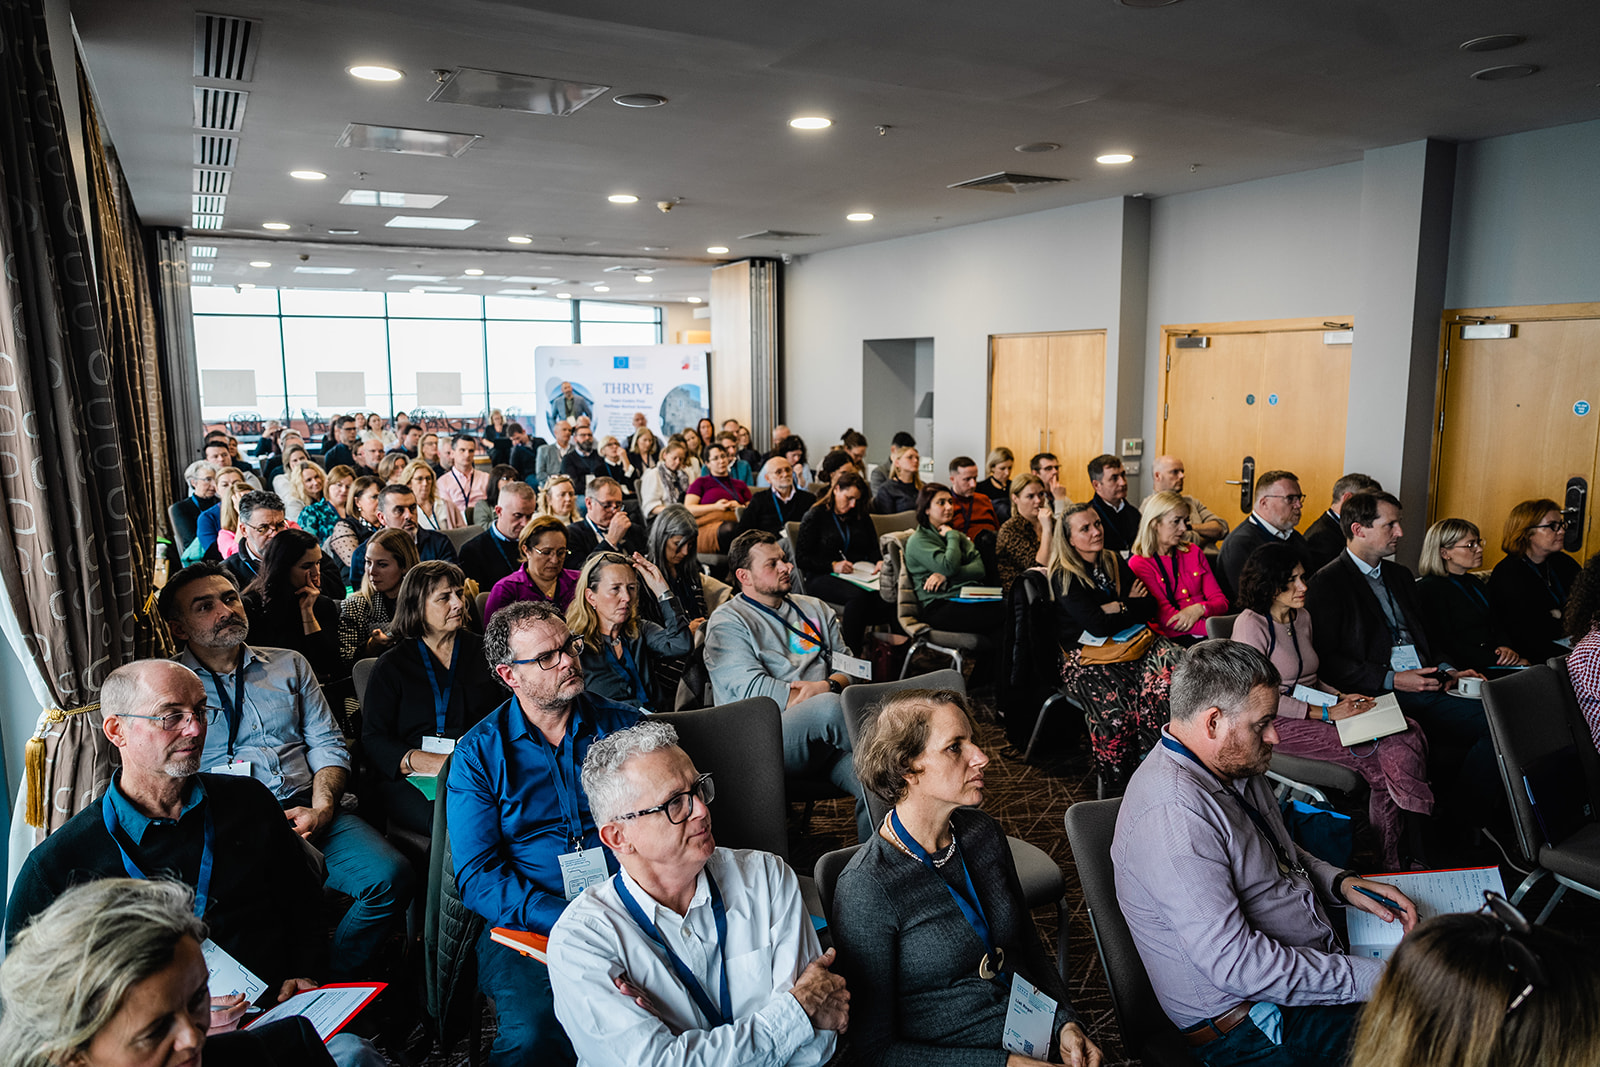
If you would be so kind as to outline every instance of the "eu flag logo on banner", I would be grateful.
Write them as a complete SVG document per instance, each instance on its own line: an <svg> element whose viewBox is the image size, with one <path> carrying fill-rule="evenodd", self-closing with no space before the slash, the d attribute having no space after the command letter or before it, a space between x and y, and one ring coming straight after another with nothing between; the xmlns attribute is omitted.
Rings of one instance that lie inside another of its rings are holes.
<svg viewBox="0 0 1600 1067"><path fill-rule="evenodd" d="M613 365L614 369L628 369L629 365L629 357L625 356L613 356Z"/></svg>

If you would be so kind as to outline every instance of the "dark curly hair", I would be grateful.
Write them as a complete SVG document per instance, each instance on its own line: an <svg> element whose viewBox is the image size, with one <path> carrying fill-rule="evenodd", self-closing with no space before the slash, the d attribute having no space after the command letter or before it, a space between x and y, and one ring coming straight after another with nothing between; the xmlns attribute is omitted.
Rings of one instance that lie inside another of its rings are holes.
<svg viewBox="0 0 1600 1067"><path fill-rule="evenodd" d="M1248 609L1264 616L1269 615L1273 603L1277 596L1289 587L1295 566L1305 563L1297 551L1282 543L1266 543L1254 550L1248 558L1240 574L1235 605L1241 609Z"/></svg>
<svg viewBox="0 0 1600 1067"><path fill-rule="evenodd" d="M1565 609L1564 620L1565 633L1576 642L1593 629L1600 626L1600 552L1588 560L1574 584Z"/></svg>

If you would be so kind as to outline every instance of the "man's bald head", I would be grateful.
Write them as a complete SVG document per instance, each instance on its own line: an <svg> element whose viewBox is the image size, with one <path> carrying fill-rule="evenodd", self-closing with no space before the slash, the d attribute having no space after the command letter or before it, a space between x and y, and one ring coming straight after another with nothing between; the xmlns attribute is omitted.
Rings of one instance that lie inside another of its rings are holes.
<svg viewBox="0 0 1600 1067"><path fill-rule="evenodd" d="M148 709L179 695L186 697L198 690L204 703L204 687L197 675L187 667L172 660L160 659L146 659L132 662L117 668L102 683L100 699L102 719L127 714L148 714Z"/></svg>
<svg viewBox="0 0 1600 1067"><path fill-rule="evenodd" d="M1153 487L1156 492L1169 491L1182 494L1186 472L1183 461L1175 456L1164 455L1157 457L1152 466Z"/></svg>

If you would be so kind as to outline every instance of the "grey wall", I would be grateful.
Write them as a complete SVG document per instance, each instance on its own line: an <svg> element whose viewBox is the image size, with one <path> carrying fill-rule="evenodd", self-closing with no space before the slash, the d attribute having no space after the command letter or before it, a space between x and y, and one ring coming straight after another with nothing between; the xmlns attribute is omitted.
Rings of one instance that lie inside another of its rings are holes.
<svg viewBox="0 0 1600 1067"><path fill-rule="evenodd" d="M888 445L894 433L911 426L917 401L916 383L917 365L916 342L911 339L865 341L862 347L862 376L863 396L872 396L874 403L864 405L861 421L855 425L869 440L869 456L887 456ZM813 463L821 462L824 440L818 439L812 447Z"/></svg>

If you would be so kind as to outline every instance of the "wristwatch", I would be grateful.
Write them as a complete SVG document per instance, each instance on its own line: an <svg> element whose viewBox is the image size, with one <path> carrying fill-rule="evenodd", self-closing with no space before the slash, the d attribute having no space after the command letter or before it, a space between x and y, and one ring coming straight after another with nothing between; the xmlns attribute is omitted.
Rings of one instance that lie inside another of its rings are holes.
<svg viewBox="0 0 1600 1067"><path fill-rule="evenodd" d="M837 694L842 692L843 684L836 679L830 676L827 681L830 692Z"/></svg>

